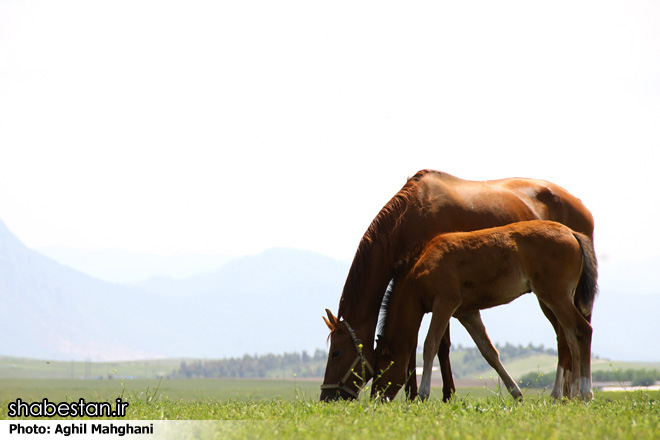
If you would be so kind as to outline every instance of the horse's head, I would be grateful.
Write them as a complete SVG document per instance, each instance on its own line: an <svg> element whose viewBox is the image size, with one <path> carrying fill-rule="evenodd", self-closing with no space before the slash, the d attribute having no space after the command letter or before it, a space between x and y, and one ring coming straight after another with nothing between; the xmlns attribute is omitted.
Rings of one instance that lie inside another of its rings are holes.
<svg viewBox="0 0 660 440"><path fill-rule="evenodd" d="M377 378L380 372L381 374L389 368L393 361L391 356L389 347L387 343L385 336L379 335L376 342L375 355L375 366L374 366Z"/></svg>
<svg viewBox="0 0 660 440"><path fill-rule="evenodd" d="M326 308L327 316L323 318L330 331L330 348L320 399L324 401L343 399L356 399L360 390L373 375L372 363L367 360L370 350L364 350L362 343L348 322L337 318Z"/></svg>

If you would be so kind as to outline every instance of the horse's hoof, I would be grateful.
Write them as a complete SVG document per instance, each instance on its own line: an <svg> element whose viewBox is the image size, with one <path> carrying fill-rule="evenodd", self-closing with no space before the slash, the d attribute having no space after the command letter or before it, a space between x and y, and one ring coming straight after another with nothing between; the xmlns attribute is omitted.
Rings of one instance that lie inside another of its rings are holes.
<svg viewBox="0 0 660 440"><path fill-rule="evenodd" d="M522 401L523 400L523 396L522 392L518 387L514 387L514 388L509 389L509 391L514 400L518 401Z"/></svg>

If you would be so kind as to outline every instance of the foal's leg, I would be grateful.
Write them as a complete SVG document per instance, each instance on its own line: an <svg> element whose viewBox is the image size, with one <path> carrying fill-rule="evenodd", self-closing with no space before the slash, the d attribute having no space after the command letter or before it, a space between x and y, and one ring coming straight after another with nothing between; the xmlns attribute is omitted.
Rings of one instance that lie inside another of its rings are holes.
<svg viewBox="0 0 660 440"><path fill-rule="evenodd" d="M497 349L493 346L491 341L488 336L479 311L458 316L457 318L467 330L472 338L475 342L480 352L492 368L498 373L512 397L518 400L522 400L523 396L521 390L502 364Z"/></svg>
<svg viewBox="0 0 660 440"><path fill-rule="evenodd" d="M453 379L449 354L451 345L450 338L449 322L447 328L441 339L437 356L440 366L440 370L443 381L443 402L448 402L455 393L456 389ZM416 379L416 343L409 362L409 375L405 390L409 401L414 400L418 394L418 389Z"/></svg>
<svg viewBox="0 0 660 440"><path fill-rule="evenodd" d="M445 332L450 318L455 308L439 307L434 307L431 321L427 336L424 345L424 365L421 383L419 389L419 395L422 400L426 400L430 394L432 369L433 361L437 354L442 336Z"/></svg>

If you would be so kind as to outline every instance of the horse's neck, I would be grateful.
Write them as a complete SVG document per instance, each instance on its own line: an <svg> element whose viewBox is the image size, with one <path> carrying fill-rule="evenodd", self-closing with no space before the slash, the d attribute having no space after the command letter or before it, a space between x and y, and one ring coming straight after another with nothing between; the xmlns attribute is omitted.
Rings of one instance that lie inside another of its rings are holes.
<svg viewBox="0 0 660 440"><path fill-rule="evenodd" d="M381 303L392 274L392 264L387 254L380 245L372 243L369 248L360 250L365 254L356 256L349 272L342 295L342 304L340 304L340 317L342 317L352 325L371 329L373 334L377 324Z"/></svg>

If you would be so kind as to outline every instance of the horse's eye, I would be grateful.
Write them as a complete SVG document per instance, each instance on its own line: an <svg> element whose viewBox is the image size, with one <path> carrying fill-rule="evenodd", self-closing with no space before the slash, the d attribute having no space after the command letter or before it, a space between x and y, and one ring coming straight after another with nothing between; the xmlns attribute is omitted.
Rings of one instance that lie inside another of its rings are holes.
<svg viewBox="0 0 660 440"><path fill-rule="evenodd" d="M341 351L340 350L336 350L331 353L332 360L333 359L335 359L339 357L341 353Z"/></svg>

